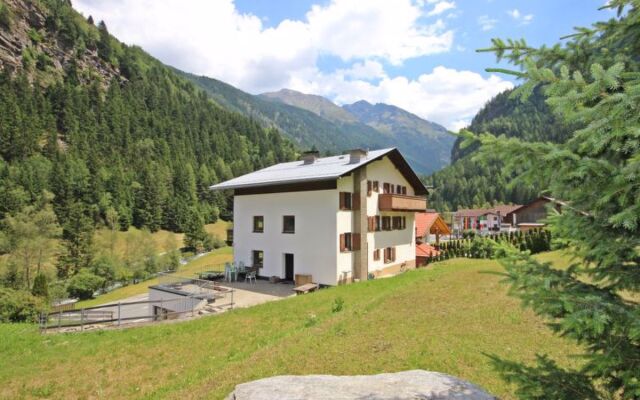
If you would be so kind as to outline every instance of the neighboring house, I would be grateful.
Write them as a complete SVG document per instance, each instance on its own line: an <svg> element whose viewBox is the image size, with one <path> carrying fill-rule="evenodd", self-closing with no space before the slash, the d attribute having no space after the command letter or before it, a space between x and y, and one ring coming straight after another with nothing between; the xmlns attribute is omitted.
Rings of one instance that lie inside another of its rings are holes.
<svg viewBox="0 0 640 400"><path fill-rule="evenodd" d="M520 205L501 205L490 208L476 209L468 209L458 210L454 215L454 231L460 233L466 230L474 230L481 234L489 234L503 232L507 232L513 229L511 220L506 217L513 211L521 207Z"/></svg>
<svg viewBox="0 0 640 400"><path fill-rule="evenodd" d="M355 150L346 155L318 158L317 152L305 153L303 160L279 164L212 186L213 190L234 189L234 220L233 243L235 261L259 267L259 277L275 276L287 280L294 280L296 274L312 275L313 282L329 285L367 279L369 275L384 275L415 267L415 212L426 210L426 188L396 148L375 151Z"/></svg>
<svg viewBox="0 0 640 400"><path fill-rule="evenodd" d="M416 243L416 263L419 267L427 264L429 259L436 256L440 253L435 247L428 243Z"/></svg>
<svg viewBox="0 0 640 400"><path fill-rule="evenodd" d="M439 244L440 236L443 235L451 235L451 230L439 213L432 211L428 211L426 212L416 213L415 217L416 221L416 237L417 243L424 243Z"/></svg>
<svg viewBox="0 0 640 400"><path fill-rule="evenodd" d="M563 207L568 205L564 202L551 197L546 196L542 196L526 205L524 205L508 213L506 217L512 225L523 231L539 228L545 226L544 220L547 218L548 212L548 205L553 203L553 207L558 211Z"/></svg>

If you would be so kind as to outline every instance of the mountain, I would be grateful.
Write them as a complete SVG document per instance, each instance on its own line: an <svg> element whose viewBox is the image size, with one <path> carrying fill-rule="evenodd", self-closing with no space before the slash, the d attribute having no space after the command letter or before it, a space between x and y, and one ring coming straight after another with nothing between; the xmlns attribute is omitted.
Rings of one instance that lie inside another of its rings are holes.
<svg viewBox="0 0 640 400"><path fill-rule="evenodd" d="M216 102L221 106L228 109L245 115L257 121L263 126L276 128L298 145L302 149L316 148L326 153L339 153L349 149L360 147L367 143L367 147L376 148L386 147L392 144L379 135L375 129L358 122L352 116L353 122L347 122L328 119L306 109L297 107L265 97L252 95L216 79L174 70L201 88Z"/></svg>
<svg viewBox="0 0 640 400"><path fill-rule="evenodd" d="M490 204L518 203L524 204L534 199L546 188L546 183L541 181L528 185L512 183L515 176L504 174L501 161L495 160L488 163L480 163L471 159L478 146L460 147L461 140L457 139L452 150L452 164L435 173L425 180L427 185L433 186L436 190L430 197L431 206L440 210L454 210L460 208L486 206ZM477 134L487 132L497 135L520 138L527 141L539 141L562 142L568 139L573 129L561 124L551 112L546 104L543 94L536 89L526 101L511 97L513 90L508 90L492 98L476 115L467 129Z"/></svg>
<svg viewBox="0 0 640 400"><path fill-rule="evenodd" d="M264 93L258 96L272 100L276 100L283 103L310 111L317 115L334 122L347 123L357 123L358 119L353 115L324 97L318 95L306 94L296 91L288 89L281 89L280 91Z"/></svg>
<svg viewBox="0 0 640 400"><path fill-rule="evenodd" d="M418 173L427 174L440 169L449 163L450 152L455 139L444 127L428 121L397 107L384 104L372 105L365 101L360 101L353 104L340 107L322 96L306 94L287 89L283 89L277 92L265 93L259 96L273 101L305 109L336 124L351 132L357 129L365 135L360 135L359 147L375 148L376 143L399 148L412 166ZM361 126L365 126L372 130L368 134Z"/></svg>
<svg viewBox="0 0 640 400"><path fill-rule="evenodd" d="M228 199L207 189L213 183L279 162L295 159L297 153L292 143L274 129L267 128L241 114L229 111L215 104L206 93L137 47L125 45L112 36L104 23L95 25L73 9L67 0L1 0L0 6L0 176L0 218L51 202L65 239L90 248L91 235L85 235L86 243L78 239L80 228L107 225L124 230L131 225L153 231L161 228L203 235L202 223L215 221L219 214L229 215ZM87 265L76 258L75 267ZM71 254L77 256L80 250L76 248Z"/></svg>
<svg viewBox="0 0 640 400"><path fill-rule="evenodd" d="M356 117L359 121L372 127L386 135L392 139L412 164L422 171L436 171L449 163L450 154L455 138L443 126L423 119L409 112L398 107L381 103L373 105L365 101L360 101L349 105L344 105L343 109Z"/></svg>

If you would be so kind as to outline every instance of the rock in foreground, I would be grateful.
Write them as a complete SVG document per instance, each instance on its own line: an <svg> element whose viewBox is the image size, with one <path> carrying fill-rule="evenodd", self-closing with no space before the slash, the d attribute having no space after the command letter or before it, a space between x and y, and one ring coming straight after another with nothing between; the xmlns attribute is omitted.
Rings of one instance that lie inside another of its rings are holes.
<svg viewBox="0 0 640 400"><path fill-rule="evenodd" d="M408 371L367 376L342 376L320 375L298 376L278 376L254 381L237 385L234 391L228 396L226 400L277 400L328 399L353 400L357 399L378 400L492 400L496 398L477 386L452 376L440 373L420 370Z"/></svg>

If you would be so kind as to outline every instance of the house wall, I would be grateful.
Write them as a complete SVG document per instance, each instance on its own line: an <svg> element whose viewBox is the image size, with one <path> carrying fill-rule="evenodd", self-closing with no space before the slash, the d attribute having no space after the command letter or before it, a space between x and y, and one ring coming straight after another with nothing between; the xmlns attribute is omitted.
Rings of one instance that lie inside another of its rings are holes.
<svg viewBox="0 0 640 400"><path fill-rule="evenodd" d="M336 190L318 190L314 191L239 195L234 196L234 259L252 265L252 250L262 250L264 254L263 268L259 270L259 275L284 277L284 253L294 253L294 274L310 274L316 283L331 285L353 281L358 254L354 251L340 252L340 234L358 232L366 238L359 252L366 262L367 272L373 272L377 275L396 272L415 266L415 220L413 212L379 212L378 207L378 193L373 191L371 196L363 196L367 200L360 205L366 209L364 223L366 228L366 217L375 215L406 216L406 226L404 230L385 231L369 233L358 223L357 210L339 210L339 192L354 192L354 173L337 179ZM407 187L407 195L414 195L413 188L391 161L387 157L366 165L366 180L379 181L379 190L381 194L385 182ZM284 215L296 215L295 234L282 234L282 219ZM383 254L384 247L396 247L396 261L385 265ZM264 233L253 233L253 216L264 216ZM379 248L381 253L380 261L373 261L373 250Z"/></svg>
<svg viewBox="0 0 640 400"><path fill-rule="evenodd" d="M366 206L367 216L406 216L406 228L402 230L371 232L360 232L367 237L366 249L363 245L361 249L367 260L368 272L377 275L383 275L389 273L394 273L405 267L410 268L415 267L415 212L381 212L378 208L378 198L383 189L383 183L390 183L396 185L402 185L407 187L407 195L415 195L413 188L391 161L387 157L367 165L366 176L368 181L379 181L379 192L372 191L371 195L366 197ZM346 282L351 281L354 258L353 252L338 252L338 282ZM350 211L338 211L338 234L351 231L355 228ZM338 180L338 191L352 191L353 183L352 175ZM396 261L391 263L384 263L384 251L385 247L396 247ZM374 262L373 255L374 249L380 249L380 260Z"/></svg>
<svg viewBox="0 0 640 400"><path fill-rule="evenodd" d="M314 191L260 194L252 195L238 195L234 197L234 261L241 261L248 265L252 265L252 250L260 250L264 252L263 266L259 271L259 275L267 277L274 276L285 278L284 253L294 254L294 274L311 274L314 282L330 285L336 285L336 254L338 250L338 239L336 233L336 228L339 200L337 190L320 190ZM286 215L295 215L295 234L282 233L283 223L282 218ZM264 216L264 233L253 233L253 216Z"/></svg>

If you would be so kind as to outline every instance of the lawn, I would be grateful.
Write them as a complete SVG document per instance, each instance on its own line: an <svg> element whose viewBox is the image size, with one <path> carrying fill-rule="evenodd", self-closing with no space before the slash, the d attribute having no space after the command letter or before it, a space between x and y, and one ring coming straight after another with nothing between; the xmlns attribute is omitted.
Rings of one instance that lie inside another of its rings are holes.
<svg viewBox="0 0 640 400"><path fill-rule="evenodd" d="M218 269L222 270L224 263L232 260L232 247L224 247L206 254L193 260L187 264L180 267L175 274L182 277L195 277L198 272L202 272L207 270ZM78 302L75 308L89 307L120 300L140 294L147 293L149 286L158 284L158 278L154 278L139 283L122 287L93 299Z"/></svg>
<svg viewBox="0 0 640 400"><path fill-rule="evenodd" d="M484 354L494 354L514 360L532 360L535 353L549 353L563 365L579 362L569 355L580 351L570 343L553 335L540 319L520 306L517 300L506 295L507 289L493 272L500 272L500 266L492 260L453 259L395 277L348 285L187 322L150 326L117 331L90 332L79 334L40 335L34 327L25 325L0 325L0 398L168 398L175 399L224 398L237 383L269 376L285 374L368 374L399 371L417 368L448 373L476 383L504 399L513 399L513 390L498 377ZM344 299L344 310L332 314L331 305L337 297Z"/></svg>

